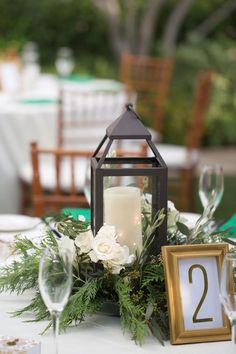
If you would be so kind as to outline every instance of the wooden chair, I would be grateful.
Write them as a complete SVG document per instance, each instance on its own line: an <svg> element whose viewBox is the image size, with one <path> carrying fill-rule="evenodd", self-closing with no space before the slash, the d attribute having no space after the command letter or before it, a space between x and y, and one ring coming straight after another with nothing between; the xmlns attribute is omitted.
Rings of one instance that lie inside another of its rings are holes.
<svg viewBox="0 0 236 354"><path fill-rule="evenodd" d="M62 206L87 206L88 204L83 193L83 182L85 177L84 172L84 165L92 155L91 151L66 150L60 149L53 149L39 148L36 142L32 142L31 145L32 172L33 172L32 181L32 199L34 210L34 214L37 216L42 216L47 210L59 211ZM45 162L47 163L47 170L45 175ZM40 162L44 165L40 167ZM45 157L47 158L47 162L46 162ZM44 163L42 161L44 157Z"/></svg>
<svg viewBox="0 0 236 354"><path fill-rule="evenodd" d="M90 158L93 152L88 150L71 150L59 148L57 149L51 149L39 148L36 142L31 142L31 148L32 170L33 171L32 182L32 199L35 216L41 216L50 210L57 212L63 207L76 206L88 207L88 202L84 193L84 186L87 170L88 172ZM138 151L130 151L121 149L117 150L117 155L126 156L145 156L147 152L147 148L141 145ZM47 173L45 175L45 159L43 166L39 167L44 156L53 158L48 163Z"/></svg>
<svg viewBox="0 0 236 354"><path fill-rule="evenodd" d="M57 127L58 131L57 138L57 147L69 147L83 149L95 149L102 138L106 129L112 122L116 118L122 113L127 103L127 94L124 90L116 89L107 90L97 89L91 89L86 92L82 92L64 87L60 88Z"/></svg>
<svg viewBox="0 0 236 354"><path fill-rule="evenodd" d="M175 202L179 210L184 211L194 211L194 179L199 157L199 149L201 145L204 132L205 121L210 101L213 85L213 72L209 70L209 71L200 73L197 77L195 89L193 97L192 107L189 118L189 123L187 129L185 146L162 144L156 146L168 166L169 176L174 178L169 179L169 190L170 196L168 197Z"/></svg>
<svg viewBox="0 0 236 354"><path fill-rule="evenodd" d="M171 59L163 58L158 58L142 56L136 56L128 54L125 54L121 57L120 74L121 81L126 85L129 93L135 91L137 94L137 99L136 110L149 126L153 128L155 137L155 132L161 134L162 132L163 120L165 105L168 93L169 85L172 73L173 63Z"/></svg>
<svg viewBox="0 0 236 354"><path fill-rule="evenodd" d="M125 108L127 101L127 93L118 85L108 90L88 87L88 89L80 91L77 87L62 85L60 89L57 120L57 138L56 147L65 149L64 148L89 151L93 152L96 148L103 137L106 129L112 122L116 118L120 115ZM21 213L25 214L29 213L31 201L31 187L32 171L30 162L26 162L22 167L20 172L21 206ZM49 166L44 166L45 171ZM104 86L108 85L105 81Z"/></svg>

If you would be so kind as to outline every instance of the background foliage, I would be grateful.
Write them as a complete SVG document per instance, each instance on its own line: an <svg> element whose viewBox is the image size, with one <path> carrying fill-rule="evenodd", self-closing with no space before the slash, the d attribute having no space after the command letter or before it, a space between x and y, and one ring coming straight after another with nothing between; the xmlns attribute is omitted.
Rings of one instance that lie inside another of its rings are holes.
<svg viewBox="0 0 236 354"><path fill-rule="evenodd" d="M176 49L172 54L175 61L175 68L166 112L164 132L164 141L184 143L184 133L189 115L195 78L199 70L210 68L216 69L215 88L208 117L204 145L229 145L236 144L236 90L236 56L235 41L236 37L235 12L233 12L223 21L205 38L200 40L196 34L196 29L201 22L228 1L233 4L234 0L213 0L209 1L201 0L186 0L192 3L179 31ZM0 51L13 47L20 51L26 41L33 41L38 44L40 55L40 61L44 71L55 71L54 64L57 49L62 46L68 46L73 49L76 60L76 72L104 77L119 78L119 63L115 57L109 40L107 24L103 13L94 5L99 0L0 0ZM172 0L167 0L163 3L155 30L155 34L150 55L163 56L163 35L168 17L180 1ZM138 15L140 19L148 1L136 0L134 5L138 7ZM132 0L119 0L121 7L121 23L125 21L125 6L132 3ZM115 0L109 2L114 4Z"/></svg>

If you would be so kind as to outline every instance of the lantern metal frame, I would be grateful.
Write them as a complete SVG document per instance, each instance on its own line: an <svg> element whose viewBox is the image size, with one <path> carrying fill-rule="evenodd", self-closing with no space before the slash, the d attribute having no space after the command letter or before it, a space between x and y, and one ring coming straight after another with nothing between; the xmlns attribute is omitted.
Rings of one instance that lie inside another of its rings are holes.
<svg viewBox="0 0 236 354"><path fill-rule="evenodd" d="M156 214L158 210L163 208L167 213L167 166L152 141L150 132L144 126L136 112L133 109L131 104L127 104L127 111L118 118L107 128L106 133L93 155L91 159L91 223L92 229L96 234L103 225L103 216L104 210L103 205L104 181L104 177L115 176L121 177L124 176L135 176L152 177L151 196L152 194L152 217ZM137 157L108 157L107 155L113 142L117 140L127 140L145 140L147 144L153 153L153 156ZM161 252L161 247L167 243L167 217L156 231L156 236L152 245L152 254L157 254ZM144 166L137 168L103 168L104 164L139 164ZM108 142L100 156L98 155L107 140Z"/></svg>

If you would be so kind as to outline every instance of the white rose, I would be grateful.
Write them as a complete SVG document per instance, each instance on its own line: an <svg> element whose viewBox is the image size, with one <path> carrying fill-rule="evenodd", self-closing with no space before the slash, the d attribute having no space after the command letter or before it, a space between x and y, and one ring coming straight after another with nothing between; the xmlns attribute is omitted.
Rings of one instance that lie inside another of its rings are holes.
<svg viewBox="0 0 236 354"><path fill-rule="evenodd" d="M133 255L129 255L129 248L126 246L121 246L121 245L117 243L117 244L113 258L104 262L103 263L105 268L111 269L112 274L119 274L122 269L124 269L125 264L126 265L129 265L133 263L135 259L135 256Z"/></svg>
<svg viewBox="0 0 236 354"><path fill-rule="evenodd" d="M126 246L121 246L116 240L116 235L115 226L105 225L99 231L93 240L92 250L88 253L92 261L95 262L101 261L105 268L109 269L114 274L119 274L121 270L126 265L132 264L135 259L135 255L129 255L129 248Z"/></svg>
<svg viewBox="0 0 236 354"><path fill-rule="evenodd" d="M169 232L175 232L177 229L176 222L180 220L180 214L179 212L175 207L174 203L170 201L168 201L168 207L167 224L167 228Z"/></svg>
<svg viewBox="0 0 236 354"><path fill-rule="evenodd" d="M92 261L104 260L108 260L113 258L115 253L117 244L114 237L113 236L109 237L108 235L104 235L104 236L95 237L93 241L93 245L92 250L90 253L90 257Z"/></svg>
<svg viewBox="0 0 236 354"><path fill-rule="evenodd" d="M116 235L116 231L115 226L109 225L105 225L101 227L96 236L96 238L103 237L114 238L115 240L117 236Z"/></svg>
<svg viewBox="0 0 236 354"><path fill-rule="evenodd" d="M75 245L80 249L82 253L88 253L92 248L94 238L91 230L84 232L78 235L75 240Z"/></svg>
<svg viewBox="0 0 236 354"><path fill-rule="evenodd" d="M67 236L61 235L61 238L59 239L57 239L58 247L59 245L59 251L60 249L62 250L69 251L71 254L71 260L73 261L75 254L75 248L74 241L72 240Z"/></svg>
<svg viewBox="0 0 236 354"><path fill-rule="evenodd" d="M78 215L78 220L84 222L86 221L85 217L83 216L85 215Z"/></svg>

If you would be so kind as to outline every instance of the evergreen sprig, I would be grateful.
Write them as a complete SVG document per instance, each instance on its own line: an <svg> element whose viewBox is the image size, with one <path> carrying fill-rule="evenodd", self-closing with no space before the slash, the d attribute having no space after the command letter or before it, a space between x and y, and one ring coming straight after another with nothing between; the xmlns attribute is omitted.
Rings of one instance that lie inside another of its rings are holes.
<svg viewBox="0 0 236 354"><path fill-rule="evenodd" d="M33 313L35 317L35 319L34 320L30 320L27 322L35 322L47 319L50 317L49 312L46 307L44 303L40 294L39 290L36 290L35 294L30 303L30 304L19 310L13 312L12 314L15 316L20 316L25 313Z"/></svg>
<svg viewBox="0 0 236 354"><path fill-rule="evenodd" d="M149 331L148 325L145 321L145 315L144 308L139 304L134 303L131 296L132 290L130 285L127 279L119 279L115 284L115 288L117 292L119 301L120 312L121 318L121 323L124 330L129 329L133 336L134 341L140 345L144 343L144 339L147 335Z"/></svg>
<svg viewBox="0 0 236 354"><path fill-rule="evenodd" d="M130 331L136 343L142 344L148 334L152 333L162 342L166 338L165 323L167 319L164 291L164 274L161 260L156 257L150 257L149 248L152 242L155 229L160 225L164 218L164 214L161 210L152 221L146 219L144 248L138 261L121 271L118 275L110 273L108 269L94 265L86 255L77 255L78 264L73 263L73 280L72 293L60 319L60 328L64 330L71 324L81 322L88 315L95 314L105 303L115 303L119 306L122 328ZM41 255L45 248L58 248L58 242L55 238L53 233L49 231L38 244L24 238L19 238L14 244L14 254L18 257L10 263L0 269L0 291L15 291L22 294L26 289L34 288L36 292L29 305L13 313L18 316L31 311L35 317L34 322L50 318L49 313L41 297L38 287L38 270ZM57 229L65 235L72 239L87 229L88 224L78 220L73 220L68 216L64 218L57 218ZM52 324L50 322L46 329Z"/></svg>
<svg viewBox="0 0 236 354"><path fill-rule="evenodd" d="M37 285L39 261L42 250L37 248L30 240L23 239L16 242L14 248L14 253L19 255L17 259L2 267L1 266L0 287L0 291L6 291L15 292L18 294L22 293L28 289L35 288Z"/></svg>
<svg viewBox="0 0 236 354"><path fill-rule="evenodd" d="M94 278L95 279L90 278L87 282L77 290L70 298L65 310L62 314L60 321L60 325L62 329L66 329L71 323L75 322L80 322L84 320L84 315L90 315L96 313L99 308L101 307L102 301L97 298L96 296L99 290L101 285L101 280Z"/></svg>

